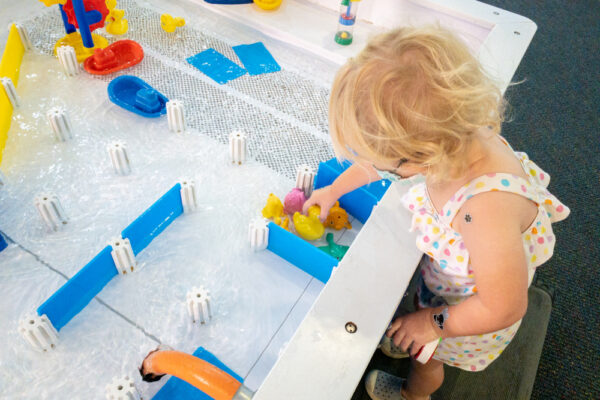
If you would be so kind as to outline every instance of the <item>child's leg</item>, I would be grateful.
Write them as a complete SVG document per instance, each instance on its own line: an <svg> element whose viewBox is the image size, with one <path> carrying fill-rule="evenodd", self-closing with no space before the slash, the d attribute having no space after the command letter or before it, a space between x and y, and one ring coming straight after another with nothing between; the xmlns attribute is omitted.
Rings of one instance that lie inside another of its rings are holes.
<svg viewBox="0 0 600 400"><path fill-rule="evenodd" d="M408 400L413 400L428 399L430 394L436 391L443 383L444 377L443 363L432 358L427 364L422 364L411 358L411 367L406 384L406 386L403 390L403 395Z"/></svg>

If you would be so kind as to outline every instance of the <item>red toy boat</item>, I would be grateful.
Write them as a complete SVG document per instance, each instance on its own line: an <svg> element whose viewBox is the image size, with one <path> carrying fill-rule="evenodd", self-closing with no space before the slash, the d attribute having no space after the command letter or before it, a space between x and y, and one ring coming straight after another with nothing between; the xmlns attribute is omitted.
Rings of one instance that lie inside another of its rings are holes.
<svg viewBox="0 0 600 400"><path fill-rule="evenodd" d="M136 42L131 40L120 40L115 42L103 49L95 49L93 55L87 58L83 64L84 68L88 73L98 75L103 75L118 71L135 65L142 61L144 55L142 47Z"/></svg>

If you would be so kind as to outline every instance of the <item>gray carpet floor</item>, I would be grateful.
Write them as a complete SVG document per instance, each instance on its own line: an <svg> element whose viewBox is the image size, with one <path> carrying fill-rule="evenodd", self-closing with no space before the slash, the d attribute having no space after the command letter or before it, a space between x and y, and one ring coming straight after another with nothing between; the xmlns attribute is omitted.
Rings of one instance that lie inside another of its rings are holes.
<svg viewBox="0 0 600 400"><path fill-rule="evenodd" d="M505 124L503 133L515 148L524 151L553 177L549 189L573 211L568 219L554 226L557 242L553 258L538 270L538 285L546 288L553 296L553 305L546 337L531 398L537 400L560 399L600 399L600 312L600 277L598 273L600 262L600 214L599 210L600 132L599 116L600 106L600 2L593 0L570 2L557 1L483 0L488 3L530 18L537 24L538 30L517 71L513 81L525 81L508 89L507 97L512 107L512 121ZM369 399L358 387L354 399ZM371 362L382 364L382 356L378 351Z"/></svg>

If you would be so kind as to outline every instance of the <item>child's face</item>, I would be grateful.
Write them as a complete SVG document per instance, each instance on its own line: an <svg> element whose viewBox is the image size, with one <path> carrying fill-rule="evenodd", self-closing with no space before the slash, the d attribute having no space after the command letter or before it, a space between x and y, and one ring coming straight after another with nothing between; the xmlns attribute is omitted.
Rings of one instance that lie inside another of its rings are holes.
<svg viewBox="0 0 600 400"><path fill-rule="evenodd" d="M395 163L391 163L390 165L386 165L372 164L373 167L377 172L382 179L387 179L391 181L396 181L409 178L417 174L425 172L425 168L419 165L413 163L405 159L402 159Z"/></svg>

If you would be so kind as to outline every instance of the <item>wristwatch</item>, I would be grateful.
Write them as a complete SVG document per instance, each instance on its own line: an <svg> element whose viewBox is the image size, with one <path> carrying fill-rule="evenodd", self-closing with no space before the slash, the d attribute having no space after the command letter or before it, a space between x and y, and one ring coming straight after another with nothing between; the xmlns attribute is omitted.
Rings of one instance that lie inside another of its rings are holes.
<svg viewBox="0 0 600 400"><path fill-rule="evenodd" d="M449 316L448 309L448 307L445 307L440 314L435 314L434 312L433 317L434 323L441 329L439 330L444 330L444 324L447 320Z"/></svg>

